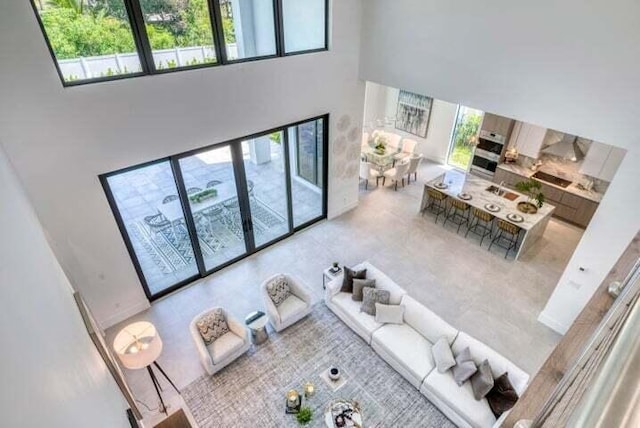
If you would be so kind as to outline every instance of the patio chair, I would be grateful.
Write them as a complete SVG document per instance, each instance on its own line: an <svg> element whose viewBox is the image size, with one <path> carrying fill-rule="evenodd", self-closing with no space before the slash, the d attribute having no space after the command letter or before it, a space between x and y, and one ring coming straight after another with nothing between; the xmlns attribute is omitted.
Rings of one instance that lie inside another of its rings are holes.
<svg viewBox="0 0 640 428"><path fill-rule="evenodd" d="M152 233L156 234L164 230L170 229L172 226L170 221L165 218L163 214L157 212L157 214L144 217L144 221L147 226Z"/></svg>
<svg viewBox="0 0 640 428"><path fill-rule="evenodd" d="M201 192L202 190L201 188L197 187L192 187L187 189L187 194L190 195Z"/></svg>
<svg viewBox="0 0 640 428"><path fill-rule="evenodd" d="M211 235L213 235L213 222L218 221L216 220L221 220L221 216L223 212L223 207L219 205L210 208L202 212L202 216L206 219L208 228Z"/></svg>
<svg viewBox="0 0 640 428"><path fill-rule="evenodd" d="M254 182L251 180L247 180L247 187L249 196L254 196L253 192L254 188Z"/></svg>
<svg viewBox="0 0 640 428"><path fill-rule="evenodd" d="M222 181L218 180L211 180L213 181L209 181L206 185L206 188L211 188L222 183Z"/></svg>
<svg viewBox="0 0 640 428"><path fill-rule="evenodd" d="M162 201L163 204L166 204L176 200L179 199L178 195L172 194L174 195L169 195L164 197Z"/></svg>

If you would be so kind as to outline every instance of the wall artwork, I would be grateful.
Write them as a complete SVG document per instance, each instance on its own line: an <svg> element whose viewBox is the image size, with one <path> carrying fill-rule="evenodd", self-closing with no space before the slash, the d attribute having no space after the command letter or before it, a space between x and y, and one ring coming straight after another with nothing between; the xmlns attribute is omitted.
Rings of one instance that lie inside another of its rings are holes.
<svg viewBox="0 0 640 428"><path fill-rule="evenodd" d="M395 128L421 137L426 138L428 126L433 100L431 97L412 93L404 90L400 90L398 98L398 103L396 115L396 121Z"/></svg>

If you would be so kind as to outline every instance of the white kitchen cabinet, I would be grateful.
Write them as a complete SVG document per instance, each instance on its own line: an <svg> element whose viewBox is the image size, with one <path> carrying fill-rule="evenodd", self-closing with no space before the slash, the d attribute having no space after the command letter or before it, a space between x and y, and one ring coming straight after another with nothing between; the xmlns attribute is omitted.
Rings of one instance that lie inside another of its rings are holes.
<svg viewBox="0 0 640 428"><path fill-rule="evenodd" d="M539 153L546 135L547 129L535 125L522 122L516 122L512 134L510 141L509 146L517 149L518 153L535 159L539 158Z"/></svg>
<svg viewBox="0 0 640 428"><path fill-rule="evenodd" d="M581 165L579 172L583 174L610 182L613 178L626 152L625 150L616 147L593 141L590 146L588 151Z"/></svg>

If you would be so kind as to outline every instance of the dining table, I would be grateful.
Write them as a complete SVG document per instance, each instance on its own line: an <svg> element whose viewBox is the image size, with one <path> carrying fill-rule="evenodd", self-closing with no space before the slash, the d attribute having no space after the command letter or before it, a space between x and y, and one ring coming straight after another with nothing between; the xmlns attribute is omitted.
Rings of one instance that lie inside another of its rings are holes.
<svg viewBox="0 0 640 428"><path fill-rule="evenodd" d="M367 162L371 162L381 173L390 168L393 167L394 156L399 153L399 149L394 149L387 147L384 152L380 152L375 149L371 144L364 144L361 149L361 154L363 155Z"/></svg>
<svg viewBox="0 0 640 428"><path fill-rule="evenodd" d="M519 259L523 255L542 237L554 210L554 206L546 203L539 207L536 213L524 213L517 209L518 203L528 201L528 197L516 191L502 187L497 184L477 176L457 170L450 170L424 183L424 189L419 212L424 212L429 203L429 197L427 189L431 188L443 193L448 197L460 200L470 206L488 213L494 217L515 225L524 232L517 248L515 259Z"/></svg>
<svg viewBox="0 0 640 428"><path fill-rule="evenodd" d="M216 195L202 200L199 202L189 201L192 214L200 213L208 209L238 197L235 184L230 182L224 182L213 187L217 191ZM184 213L182 207L181 201L178 199L170 202L161 204L157 207L160 213L173 224L184 219Z"/></svg>

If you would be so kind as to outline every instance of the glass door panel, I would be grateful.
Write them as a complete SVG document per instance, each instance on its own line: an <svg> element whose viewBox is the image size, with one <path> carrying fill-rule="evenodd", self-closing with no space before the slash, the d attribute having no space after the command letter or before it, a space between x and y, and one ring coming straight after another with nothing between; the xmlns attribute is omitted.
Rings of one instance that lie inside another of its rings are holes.
<svg viewBox="0 0 640 428"><path fill-rule="evenodd" d="M114 210L119 217L128 241L129 250L133 252L144 277L148 292L152 297L189 278L198 275L198 268L189 236L182 207L178 198L178 192L170 161L162 161L153 164L106 176L106 182L112 197L111 202L115 204Z"/></svg>
<svg viewBox="0 0 640 428"><path fill-rule="evenodd" d="M251 217L251 222L255 246L259 247L285 235L290 232L285 161L284 137L282 130L274 133L249 140L242 141L241 145Z"/></svg>
<svg viewBox="0 0 640 428"><path fill-rule="evenodd" d="M179 159L179 165L195 227L205 267L207 271L245 254L248 250L245 240L244 230L235 178L231 147L227 145L201 152L197 154Z"/></svg>
<svg viewBox="0 0 640 428"><path fill-rule="evenodd" d="M456 120L453 131L447 163L454 167L468 170L470 166L474 151L474 147L476 142L483 116L483 112L465 106L459 105Z"/></svg>
<svg viewBox="0 0 640 428"><path fill-rule="evenodd" d="M324 150L323 119L319 119L287 128L288 135L292 199L293 217L293 223L294 227L304 224L323 215Z"/></svg>

